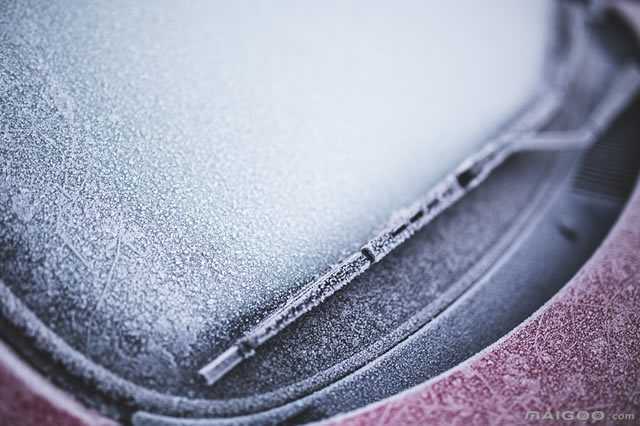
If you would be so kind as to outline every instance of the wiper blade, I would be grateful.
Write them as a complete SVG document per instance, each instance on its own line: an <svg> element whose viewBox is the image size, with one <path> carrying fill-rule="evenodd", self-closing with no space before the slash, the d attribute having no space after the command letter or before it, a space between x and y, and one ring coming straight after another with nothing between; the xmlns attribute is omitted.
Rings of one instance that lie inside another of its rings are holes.
<svg viewBox="0 0 640 426"><path fill-rule="evenodd" d="M198 371L210 385L216 382L245 359L253 356L258 347L339 290L380 260L487 178L501 164L514 153L532 150L572 150L588 148L598 138L612 120L622 112L640 88L640 73L635 65L629 65L622 70L609 89L606 95L583 125L578 130L558 131L540 131L560 109L569 81L577 74L583 52L584 33L574 37L576 44L560 73L559 81L544 90L521 117L478 152L470 157L432 189L426 197L398 213L384 231L364 245L360 250L341 262L321 277L305 285L299 293L217 357ZM575 27L582 26L574 21Z"/></svg>

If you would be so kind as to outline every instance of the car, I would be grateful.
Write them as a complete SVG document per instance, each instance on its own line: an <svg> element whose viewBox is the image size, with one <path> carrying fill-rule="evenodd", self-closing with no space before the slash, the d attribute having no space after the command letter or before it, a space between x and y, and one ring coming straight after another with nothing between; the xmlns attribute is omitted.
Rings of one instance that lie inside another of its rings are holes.
<svg viewBox="0 0 640 426"><path fill-rule="evenodd" d="M6 2L0 6L0 355L0 423L15 425L111 425L156 426L305 424L527 424L548 421L636 421L639 402L638 295L640 126L637 5L632 2L494 1L441 4L425 2L220 3Z"/></svg>

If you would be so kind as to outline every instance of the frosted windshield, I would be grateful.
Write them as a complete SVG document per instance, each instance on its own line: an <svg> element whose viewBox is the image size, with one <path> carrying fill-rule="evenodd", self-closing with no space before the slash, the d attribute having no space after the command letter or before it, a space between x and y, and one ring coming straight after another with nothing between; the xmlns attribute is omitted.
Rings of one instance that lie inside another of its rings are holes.
<svg viewBox="0 0 640 426"><path fill-rule="evenodd" d="M169 333L169 340L187 347L205 332L223 349L229 332L245 328L281 302L299 288L361 246L384 225L391 214L428 191L442 176L482 144L484 139L528 100L539 81L550 25L550 1L335 1L303 2L147 2L107 2L69 7L62 0L37 7L17 5L16 19L2 23L19 54L5 63L23 73L21 96L31 91L36 101L5 97L13 122L31 131L26 139L3 135L3 191L15 200L37 200L37 210L22 210L19 202L8 203L31 225L13 229L27 245L61 251L47 254L51 292L74 300L69 306L89 306L95 325L134 311L135 321L121 325L154 334ZM68 328L82 346L87 334L76 321Z"/></svg>

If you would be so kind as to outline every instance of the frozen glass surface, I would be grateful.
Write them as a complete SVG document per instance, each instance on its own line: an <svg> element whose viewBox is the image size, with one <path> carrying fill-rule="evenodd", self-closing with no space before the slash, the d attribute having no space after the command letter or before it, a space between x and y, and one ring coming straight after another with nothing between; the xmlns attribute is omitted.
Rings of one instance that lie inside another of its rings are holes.
<svg viewBox="0 0 640 426"><path fill-rule="evenodd" d="M41 316L48 316L51 303L66 306L53 316L52 326L74 344L100 359L108 349L90 343L96 335L144 333L158 350L149 349L152 358L178 353L185 359L196 346L213 354L305 284L366 242L394 211L415 200L470 153L529 98L538 84L551 21L549 1L335 1L301 2L87 2L7 3L0 24L3 83L1 150L4 164L0 176L7 221L2 225L4 238L28 253L4 261L5 278ZM103 359L106 365L123 355L116 351ZM19 279L25 270L33 271L29 282Z"/></svg>

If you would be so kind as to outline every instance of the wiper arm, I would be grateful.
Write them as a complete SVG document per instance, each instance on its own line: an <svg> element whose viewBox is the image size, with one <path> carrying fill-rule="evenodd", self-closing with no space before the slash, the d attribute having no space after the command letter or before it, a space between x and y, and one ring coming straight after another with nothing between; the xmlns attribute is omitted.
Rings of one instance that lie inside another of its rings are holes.
<svg viewBox="0 0 640 426"><path fill-rule="evenodd" d="M627 106L640 88L640 72L633 64L623 68L602 100L580 129L565 131L541 131L561 107L569 83L578 72L584 48L584 34L574 35L575 45L560 72L560 79L551 87L546 89L522 116L481 150L469 158L431 190L426 197L400 212L387 228L360 249L319 278L305 285L299 293L217 357L198 371L208 384L213 384L245 359L252 357L258 347L339 290L380 260L487 178L501 164L514 153L532 150L552 151L585 149L594 143L612 120ZM574 31L584 31L580 23L574 22Z"/></svg>

